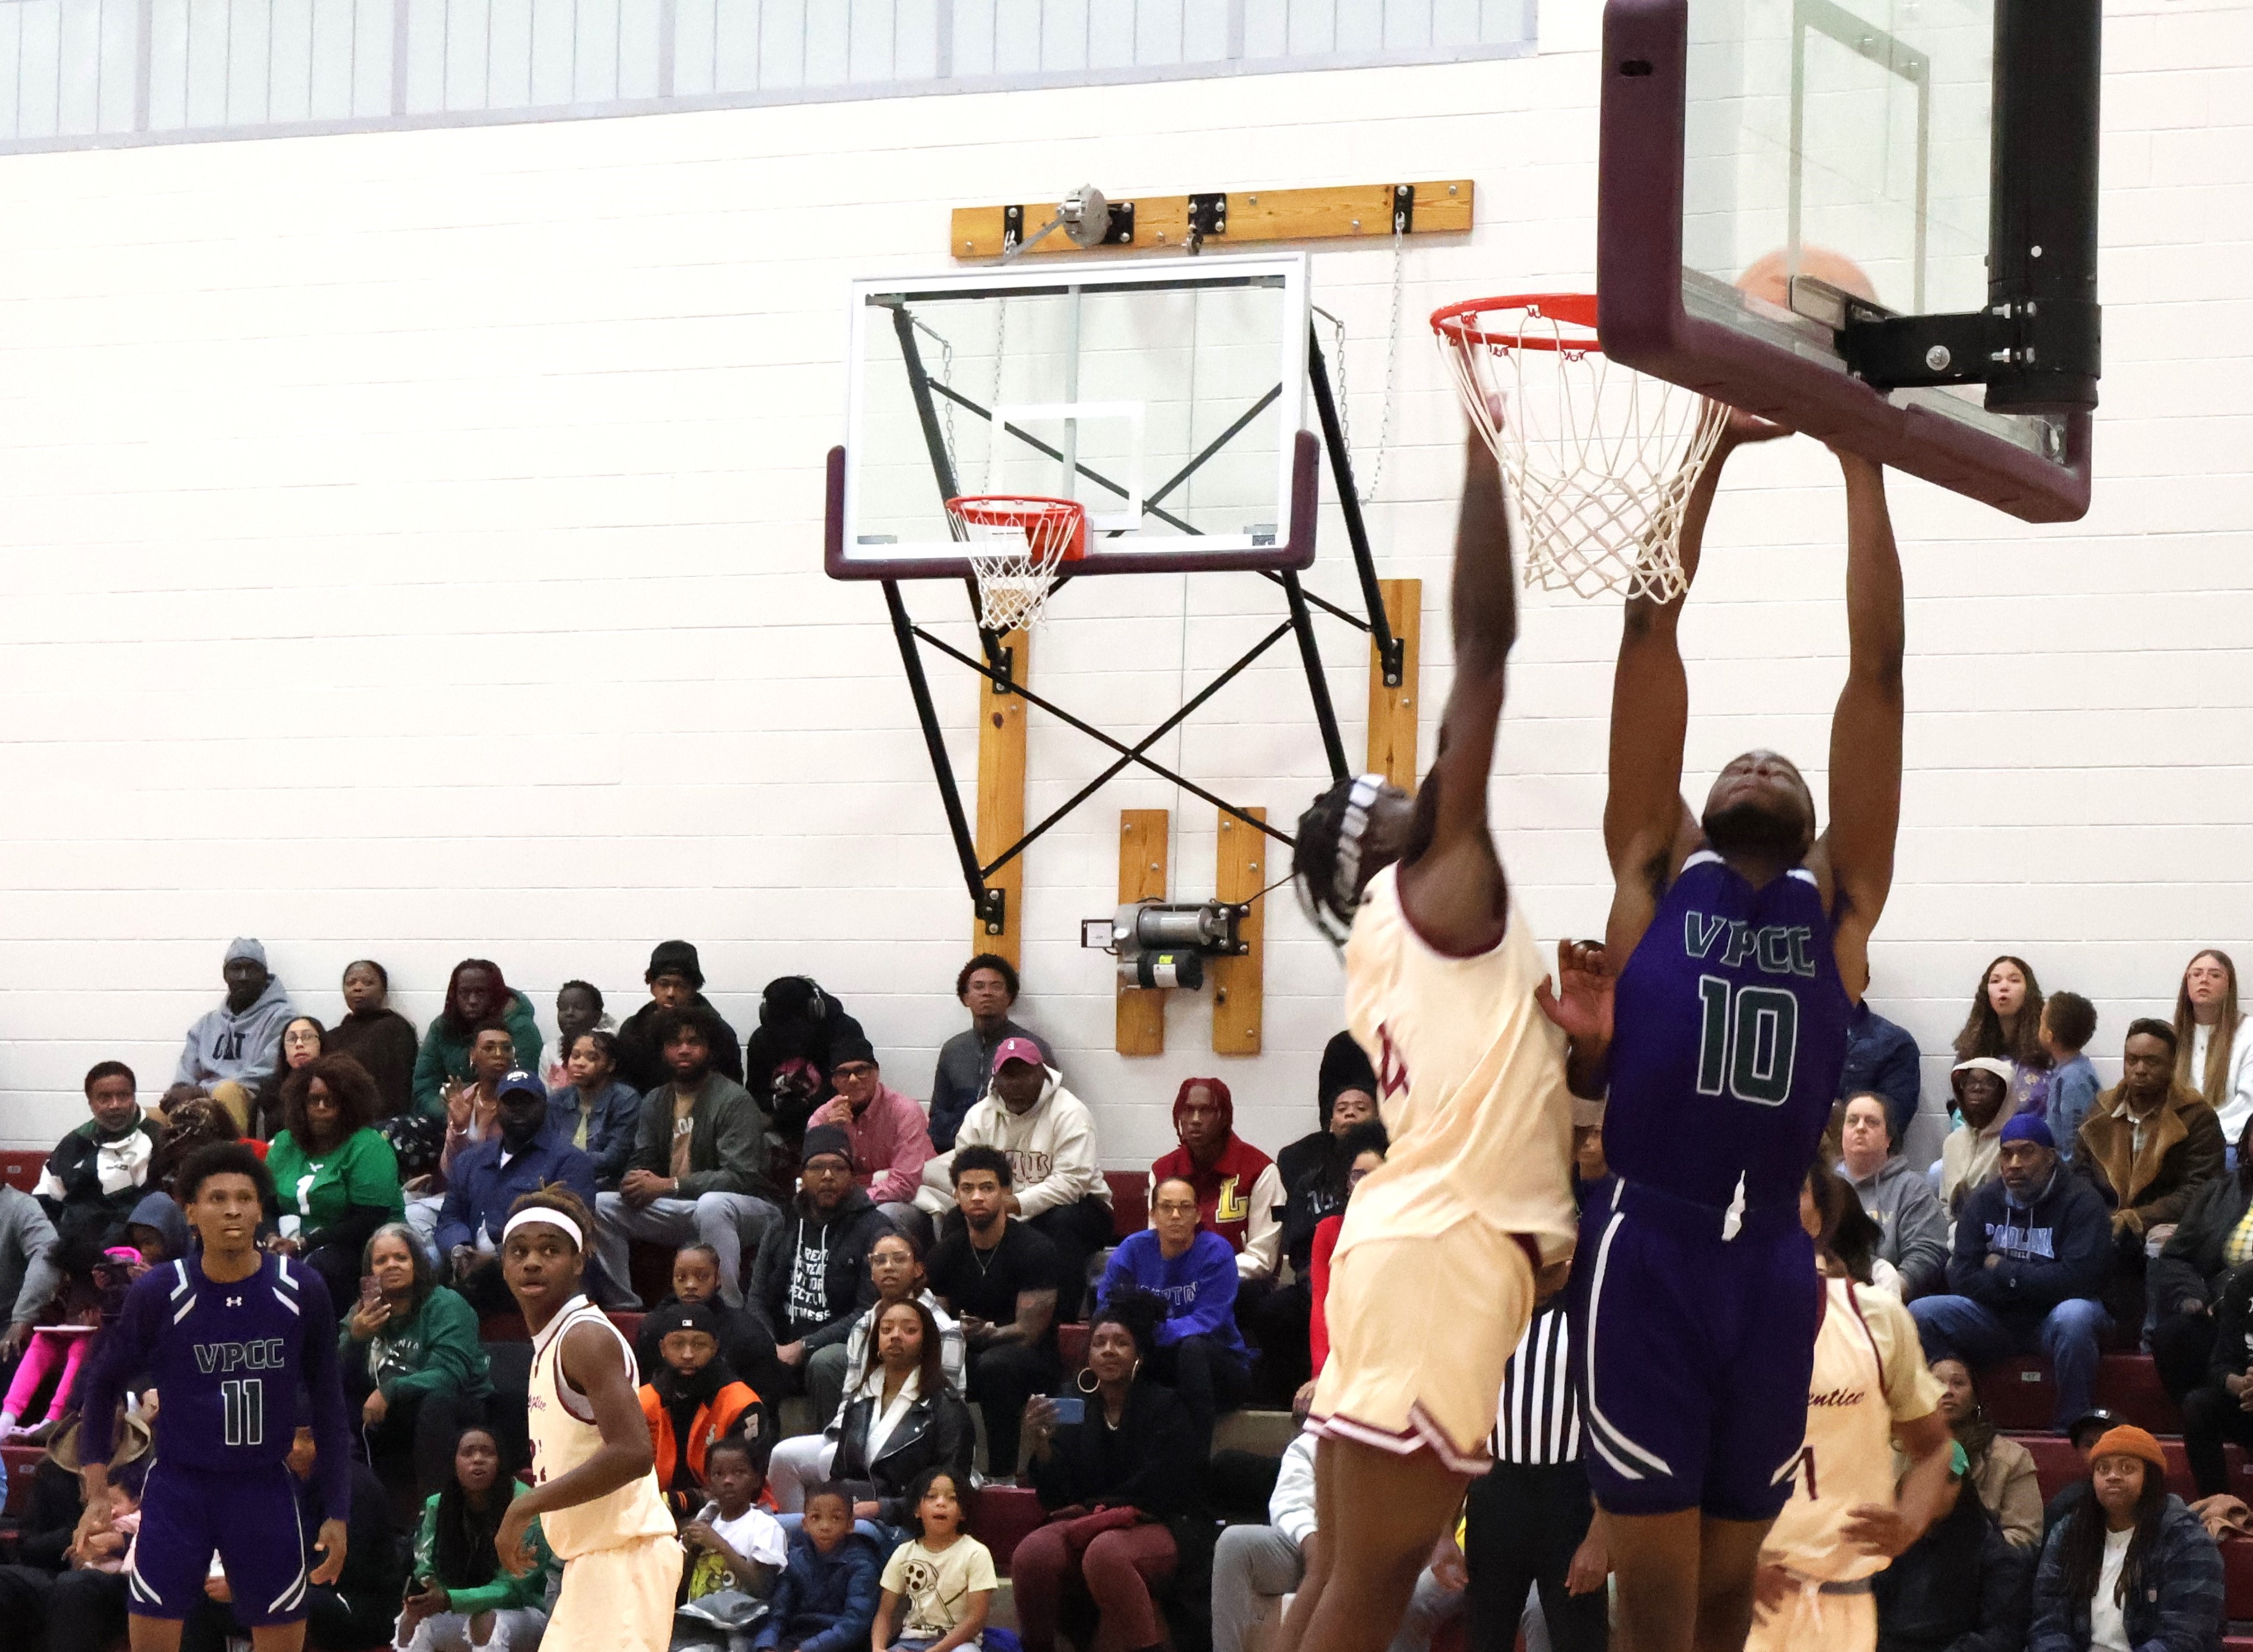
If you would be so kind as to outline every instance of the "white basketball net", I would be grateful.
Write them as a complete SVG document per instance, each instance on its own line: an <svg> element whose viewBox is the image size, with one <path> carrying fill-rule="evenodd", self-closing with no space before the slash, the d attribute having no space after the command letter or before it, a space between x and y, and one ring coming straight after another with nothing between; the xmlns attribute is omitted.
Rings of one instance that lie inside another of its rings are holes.
<svg viewBox="0 0 2253 1652"><path fill-rule="evenodd" d="M980 595L981 628L1003 632L1029 626L1037 622L1053 586L1059 563L1084 539L1085 509L1072 501L1031 496L974 496L947 500L946 506L956 538L964 543Z"/></svg>
<svg viewBox="0 0 2253 1652"><path fill-rule="evenodd" d="M1678 548L1686 501L1718 440L1727 410L1698 394L1610 362L1595 340L1594 296L1540 295L1450 306L1432 317L1435 332L1468 414L1493 450L1510 485L1525 540L1525 580L1528 587L1571 590L1585 598L1612 591L1670 603L1687 589Z"/></svg>

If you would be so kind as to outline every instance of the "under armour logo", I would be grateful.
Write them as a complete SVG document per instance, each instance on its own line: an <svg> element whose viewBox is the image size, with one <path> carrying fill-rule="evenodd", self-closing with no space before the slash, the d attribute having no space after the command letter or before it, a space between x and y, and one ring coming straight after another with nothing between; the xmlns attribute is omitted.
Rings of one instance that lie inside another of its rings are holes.
<svg viewBox="0 0 2253 1652"><path fill-rule="evenodd" d="M228 1307L241 1307L243 1304L243 1298L240 1296L229 1296L225 1299L225 1306Z"/></svg>

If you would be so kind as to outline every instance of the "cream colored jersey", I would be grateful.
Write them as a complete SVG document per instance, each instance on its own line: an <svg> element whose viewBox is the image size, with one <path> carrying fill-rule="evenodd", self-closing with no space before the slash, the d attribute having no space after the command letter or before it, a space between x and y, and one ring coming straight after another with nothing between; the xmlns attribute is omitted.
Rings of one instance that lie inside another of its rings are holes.
<svg viewBox="0 0 2253 1652"><path fill-rule="evenodd" d="M528 1398L528 1425L535 1486L557 1478L590 1459L603 1443L588 1400L568 1384L561 1368L561 1347L568 1329L581 1322L598 1324L617 1342L630 1377L636 1369L634 1349L603 1313L582 1296L574 1298L535 1337ZM657 1536L672 1537L676 1527L663 1502L653 1467L639 1480L592 1501L542 1513L541 1525L551 1550L563 1561Z"/></svg>
<svg viewBox="0 0 2253 1652"><path fill-rule="evenodd" d="M1569 1255L1578 1223L1571 1190L1571 1105L1565 1070L1566 1037L1539 1008L1534 993L1547 973L1523 912L1510 901L1503 938L1488 951L1458 958L1436 951L1415 931L1400 903L1395 866L1369 880L1345 948L1347 1025L1374 1062L1391 1147L1385 1163L1362 1181L1350 1202L1337 1250L1372 1239L1437 1237L1467 1218L1533 1240L1545 1263Z"/></svg>
<svg viewBox="0 0 2253 1652"><path fill-rule="evenodd" d="M1925 1363L1915 1321L1899 1300L1843 1279L1827 1280L1825 1310L1816 1342L1804 1441L1790 1472L1795 1475L1791 1496L1763 1543L1762 1559L1782 1565L1804 1580L1842 1582L1872 1576L1889 1564L1884 1557L1864 1553L1840 1536L1849 1510L1862 1503L1893 1504L1896 1493L1896 1463L1891 1442L1895 1425L1928 1416L1938 1408L1943 1391Z"/></svg>

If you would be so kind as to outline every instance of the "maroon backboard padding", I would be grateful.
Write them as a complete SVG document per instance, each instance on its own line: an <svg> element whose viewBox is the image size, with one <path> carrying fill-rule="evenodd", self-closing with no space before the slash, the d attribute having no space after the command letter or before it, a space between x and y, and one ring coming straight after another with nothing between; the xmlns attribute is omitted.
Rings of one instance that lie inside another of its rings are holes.
<svg viewBox="0 0 2253 1652"><path fill-rule="evenodd" d="M1062 571L1073 579L1110 575L1238 570L1303 570L1315 561L1321 446L1314 433L1301 429L1294 437L1288 530L1272 546L1230 551L1198 552L1186 548L1198 543L1194 535L1163 542L1185 547L1179 551L1092 552ZM967 558L847 558L845 554L846 450L840 445L830 450L827 461L824 568L832 578L882 580L966 578L973 573Z"/></svg>
<svg viewBox="0 0 2253 1652"><path fill-rule="evenodd" d="M2067 424L2068 466L2048 462L2014 444L1924 408L1895 407L1879 391L1846 373L1686 312L1682 296L1682 233L1689 0L1607 0L1604 21L1599 196L1598 281L1601 342L1610 359L1760 415L2033 521L2075 521L2086 512L2090 497L2090 420L2084 413Z"/></svg>

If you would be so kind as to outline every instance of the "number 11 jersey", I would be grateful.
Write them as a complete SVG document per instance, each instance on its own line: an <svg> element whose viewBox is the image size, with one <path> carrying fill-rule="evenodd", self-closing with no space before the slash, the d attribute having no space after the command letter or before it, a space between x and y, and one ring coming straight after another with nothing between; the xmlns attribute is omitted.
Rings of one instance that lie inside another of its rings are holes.
<svg viewBox="0 0 2253 1652"><path fill-rule="evenodd" d="M1796 867L1757 890L1712 850L1700 850L1686 860L1618 979L1604 1149L1610 1166L1625 1179L1715 1209L1793 1210L1837 1097L1852 1007L1838 974L1830 923L1812 873Z"/></svg>

